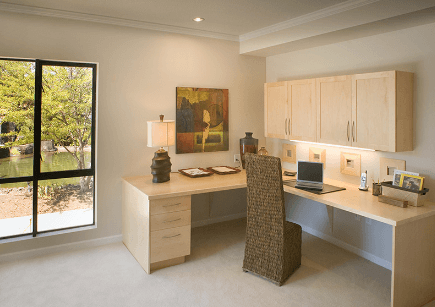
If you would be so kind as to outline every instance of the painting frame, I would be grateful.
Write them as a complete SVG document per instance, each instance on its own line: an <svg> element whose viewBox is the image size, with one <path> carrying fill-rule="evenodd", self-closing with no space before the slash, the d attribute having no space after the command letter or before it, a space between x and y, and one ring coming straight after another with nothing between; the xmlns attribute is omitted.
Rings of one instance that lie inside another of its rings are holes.
<svg viewBox="0 0 435 307"><path fill-rule="evenodd" d="M359 154L350 153L344 152L340 152L340 172L343 174L359 177L360 177L361 173L361 155Z"/></svg>
<svg viewBox="0 0 435 307"><path fill-rule="evenodd" d="M187 87L176 87L176 154L229 151L229 89Z"/></svg>
<svg viewBox="0 0 435 307"><path fill-rule="evenodd" d="M309 161L314 162L318 162L323 163L323 168L326 169L326 149L325 149L310 147L309 150Z"/></svg>
<svg viewBox="0 0 435 307"><path fill-rule="evenodd" d="M282 161L285 162L289 163L296 164L297 160L296 153L296 145L292 144L283 143L282 146Z"/></svg>

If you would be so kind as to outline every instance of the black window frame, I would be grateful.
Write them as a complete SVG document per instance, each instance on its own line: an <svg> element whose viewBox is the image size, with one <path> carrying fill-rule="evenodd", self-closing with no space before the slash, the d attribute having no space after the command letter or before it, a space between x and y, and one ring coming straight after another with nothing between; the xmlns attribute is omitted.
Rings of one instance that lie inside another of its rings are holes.
<svg viewBox="0 0 435 307"><path fill-rule="evenodd" d="M0 57L0 60L5 61L35 62L35 78L34 133L33 176L27 176L8 178L0 178L0 184L24 182L33 182L33 191L32 232L29 233L0 237L0 242L3 240L29 236L36 237L41 234L72 229L87 227L96 225L96 144L96 120L97 112L96 108L97 100L97 63L74 62L33 59L5 58ZM87 169L58 171L52 172L41 172L41 127L42 97L43 86L42 81L42 72L43 66L54 66L85 67L92 68L92 108L91 131L91 167ZM93 223L83 225L53 229L42 231L37 231L38 221L38 182L42 180L50 180L77 177L83 176L91 176L94 178L93 189Z"/></svg>

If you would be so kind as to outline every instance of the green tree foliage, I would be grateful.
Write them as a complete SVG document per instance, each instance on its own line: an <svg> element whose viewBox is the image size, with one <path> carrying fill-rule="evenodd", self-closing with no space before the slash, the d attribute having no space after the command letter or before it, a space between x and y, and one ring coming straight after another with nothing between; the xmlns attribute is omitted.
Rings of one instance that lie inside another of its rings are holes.
<svg viewBox="0 0 435 307"><path fill-rule="evenodd" d="M57 147L61 146L74 157L77 162L77 169L85 169L85 147L91 144L92 110L92 68L85 67L43 66L42 78L41 135L41 140L53 140ZM16 136L15 141L11 137L5 145L9 147L25 144L33 143L35 67L33 62L9 61L0 60L0 120L14 123L17 127L16 131L0 135L4 137Z"/></svg>
<svg viewBox="0 0 435 307"><path fill-rule="evenodd" d="M33 143L34 113L34 101L35 67L34 62L8 61L0 61L0 119L2 123L7 122L15 123L18 131L12 131L8 133L4 133L0 136L6 141L4 145L8 147L24 144Z"/></svg>
<svg viewBox="0 0 435 307"><path fill-rule="evenodd" d="M42 140L54 140L56 146L63 146L76 160L78 164L78 169L84 169L85 165L84 148L91 143L92 104L92 69L84 67L76 67L44 66L43 73L42 116ZM75 150L70 150L72 146Z"/></svg>

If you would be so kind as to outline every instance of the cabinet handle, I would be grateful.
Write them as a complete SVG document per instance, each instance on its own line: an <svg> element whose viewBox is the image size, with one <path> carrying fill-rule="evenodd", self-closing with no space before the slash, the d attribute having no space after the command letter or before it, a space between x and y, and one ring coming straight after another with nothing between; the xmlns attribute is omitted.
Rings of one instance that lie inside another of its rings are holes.
<svg viewBox="0 0 435 307"><path fill-rule="evenodd" d="M166 207L177 206L181 204L182 203L175 203L177 204L164 205L161 207Z"/></svg>
<svg viewBox="0 0 435 307"><path fill-rule="evenodd" d="M291 135L291 118L289 118L288 123L288 127L289 135Z"/></svg>
<svg viewBox="0 0 435 307"><path fill-rule="evenodd" d="M182 219L180 218L176 219L167 221L163 221L163 223L167 223L174 222Z"/></svg>
<svg viewBox="0 0 435 307"><path fill-rule="evenodd" d="M285 134L287 135L288 134L287 131L287 123L288 119L286 117L285 124Z"/></svg>
<svg viewBox="0 0 435 307"><path fill-rule="evenodd" d="M348 143L350 140L349 131L350 125L350 121L348 121L347 126L347 135Z"/></svg>
<svg viewBox="0 0 435 307"><path fill-rule="evenodd" d="M163 239L167 239L177 237L181 235L180 232L179 234L171 236L164 236Z"/></svg>
<svg viewBox="0 0 435 307"><path fill-rule="evenodd" d="M355 142L355 135L354 131L355 123L353 120L352 127L352 141Z"/></svg>

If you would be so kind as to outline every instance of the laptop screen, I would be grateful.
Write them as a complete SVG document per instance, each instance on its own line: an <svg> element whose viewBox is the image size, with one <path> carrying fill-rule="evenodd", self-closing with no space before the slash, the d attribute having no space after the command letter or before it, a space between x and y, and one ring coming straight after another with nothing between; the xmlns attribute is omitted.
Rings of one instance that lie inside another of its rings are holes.
<svg viewBox="0 0 435 307"><path fill-rule="evenodd" d="M315 162L302 161L298 161L297 181L301 181L319 183L323 183L323 163Z"/></svg>

